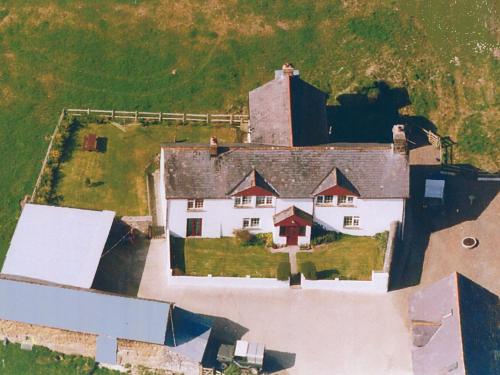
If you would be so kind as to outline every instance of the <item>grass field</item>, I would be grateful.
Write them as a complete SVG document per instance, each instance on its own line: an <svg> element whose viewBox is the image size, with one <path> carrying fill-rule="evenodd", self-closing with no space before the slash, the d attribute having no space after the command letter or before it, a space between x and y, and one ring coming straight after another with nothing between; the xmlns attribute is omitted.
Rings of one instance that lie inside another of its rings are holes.
<svg viewBox="0 0 500 375"><path fill-rule="evenodd" d="M424 116L434 123L441 134L449 136L459 144L455 147L457 161L468 162L490 170L498 169L499 99L496 89L500 73L498 16L494 0L459 0L452 2L410 0L398 3L391 0L360 1L356 0L280 1L257 1L247 0L215 1L121 0L99 1L35 0L31 1L5 0L0 3L0 153L2 159L0 173L0 264L3 258L19 212L19 200L31 191L52 130L62 107L77 107L200 112L237 112L246 108L248 91L272 78L273 70L290 60L300 69L303 77L330 94L330 104L336 104L337 95L356 92L376 80L382 80L394 87L406 87L412 104L402 109L402 113Z"/></svg>
<svg viewBox="0 0 500 375"><path fill-rule="evenodd" d="M236 238L226 237L225 238L207 239L175 239L172 243L175 253L183 252L184 270L186 275L197 276L206 276L210 274L214 276L219 276L244 277L248 275L252 277L268 277L272 278L276 277L276 272L279 262L288 262L288 254L282 253L271 253L263 246L241 246Z"/></svg>
<svg viewBox="0 0 500 375"><path fill-rule="evenodd" d="M85 375L89 374L100 375L104 375L119 374L119 372L101 368L94 368L95 363L92 359L79 356L63 355L39 346L34 346L32 351L21 350L19 345L10 343L6 346L0 345L0 374L13 375L77 375Z"/></svg>
<svg viewBox="0 0 500 375"><path fill-rule="evenodd" d="M62 164L60 171L62 176L57 187L57 194L62 197L60 204L64 206L93 209L106 209L116 211L118 216L131 215L148 215L145 173L146 168L160 151L160 144L164 142L183 141L208 143L210 136L215 135L222 142L234 142L236 138L236 129L228 126L167 125L153 125L145 127L138 125L128 125L123 128L125 132L110 124L90 124L78 130L76 146L68 161ZM82 150L83 136L90 133L95 133L98 137L106 139L106 152L90 152Z"/></svg>
<svg viewBox="0 0 500 375"><path fill-rule="evenodd" d="M371 280L371 276L372 270L382 270L384 259L384 252L379 245L379 242L374 237L363 237L343 235L340 239L334 242L315 247L312 253L299 252L297 255L297 262L300 268L301 263L309 261L315 263L318 274L318 279L329 279L337 277L342 279L357 280Z"/></svg>

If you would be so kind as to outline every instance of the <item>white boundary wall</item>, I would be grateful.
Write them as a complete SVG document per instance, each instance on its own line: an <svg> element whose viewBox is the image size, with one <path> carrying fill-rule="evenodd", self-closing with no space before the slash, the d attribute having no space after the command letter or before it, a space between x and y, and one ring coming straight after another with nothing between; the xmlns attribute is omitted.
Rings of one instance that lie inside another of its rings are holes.
<svg viewBox="0 0 500 375"><path fill-rule="evenodd" d="M372 280L367 281L349 280L307 280L302 277L301 285L302 289L330 290L335 291L353 292L376 293L386 293L388 289L389 274L386 272L380 272L372 271Z"/></svg>
<svg viewBox="0 0 500 375"><path fill-rule="evenodd" d="M167 284L173 286L191 286L202 287L245 288L268 289L289 289L289 281L280 281L276 279L268 278L234 277L223 277L209 276L205 277L195 276L173 276L172 273L170 259L170 233L167 229L165 244L166 243L167 258L166 262L167 272ZM386 293L388 290L389 276L389 272L372 271L372 279L364 281L352 280L307 280L301 275L301 288L312 290L327 290L349 292L376 293Z"/></svg>

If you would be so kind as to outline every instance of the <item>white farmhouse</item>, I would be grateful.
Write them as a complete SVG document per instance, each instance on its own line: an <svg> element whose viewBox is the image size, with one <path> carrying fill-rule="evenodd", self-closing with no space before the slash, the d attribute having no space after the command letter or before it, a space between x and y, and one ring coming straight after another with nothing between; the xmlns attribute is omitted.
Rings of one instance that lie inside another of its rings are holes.
<svg viewBox="0 0 500 375"><path fill-rule="evenodd" d="M372 235L387 230L392 221L402 221L405 201L409 196L409 171L403 128L394 127L395 144L329 144L325 114L326 94L301 80L296 71L288 71L285 66L283 71L277 73L275 79L250 93L250 120L253 142L242 144L218 144L214 137L208 144L164 144L161 150L160 170L162 211L171 234L180 237L214 237L232 236L235 229L246 229L254 233L272 233L274 242L281 245L309 244L312 226L317 223L326 229L354 235ZM310 115L304 116L301 109Z"/></svg>

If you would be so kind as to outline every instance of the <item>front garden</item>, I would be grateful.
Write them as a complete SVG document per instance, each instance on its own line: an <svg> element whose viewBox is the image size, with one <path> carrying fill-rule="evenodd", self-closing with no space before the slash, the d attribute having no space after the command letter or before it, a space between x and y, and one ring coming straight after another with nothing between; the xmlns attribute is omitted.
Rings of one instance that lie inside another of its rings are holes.
<svg viewBox="0 0 500 375"><path fill-rule="evenodd" d="M350 280L371 280L372 270L382 270L384 261L386 242L387 244L387 233L382 233L372 237L366 236L360 236L338 235L333 241L321 244L314 247L312 252L299 252L297 255L297 262L302 273L309 279L334 279L336 278Z"/></svg>
<svg viewBox="0 0 500 375"><path fill-rule="evenodd" d="M244 277L248 275L252 277L273 278L277 277L277 270L280 263L288 263L288 253L271 253L264 245L259 243L246 245L241 243L237 237L229 237L210 239L189 238L185 239L171 237L172 264L176 275L203 276L211 275L216 276Z"/></svg>

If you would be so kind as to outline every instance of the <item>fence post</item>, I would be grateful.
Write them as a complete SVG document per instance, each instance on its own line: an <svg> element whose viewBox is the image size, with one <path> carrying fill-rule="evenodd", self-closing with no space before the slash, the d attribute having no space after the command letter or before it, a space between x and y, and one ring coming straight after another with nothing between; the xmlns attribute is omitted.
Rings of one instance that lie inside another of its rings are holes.
<svg viewBox="0 0 500 375"><path fill-rule="evenodd" d="M183 113L182 122L183 126L185 124L186 118L186 113Z"/></svg>
<svg viewBox="0 0 500 375"><path fill-rule="evenodd" d="M135 114L135 120L137 123L138 117L138 112L136 109Z"/></svg>
<svg viewBox="0 0 500 375"><path fill-rule="evenodd" d="M87 108L87 115L90 115L90 108Z"/></svg>
<svg viewBox="0 0 500 375"><path fill-rule="evenodd" d="M162 122L162 112L159 112L159 122Z"/></svg>
<svg viewBox="0 0 500 375"><path fill-rule="evenodd" d="M233 114L230 114L230 125L233 125Z"/></svg>
<svg viewBox="0 0 500 375"><path fill-rule="evenodd" d="M207 114L207 123L210 124L211 124L211 115L209 114Z"/></svg>
<svg viewBox="0 0 500 375"><path fill-rule="evenodd" d="M115 115L115 111L113 108L111 111L111 117L114 121Z"/></svg>

